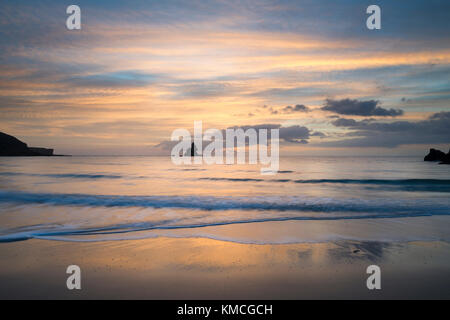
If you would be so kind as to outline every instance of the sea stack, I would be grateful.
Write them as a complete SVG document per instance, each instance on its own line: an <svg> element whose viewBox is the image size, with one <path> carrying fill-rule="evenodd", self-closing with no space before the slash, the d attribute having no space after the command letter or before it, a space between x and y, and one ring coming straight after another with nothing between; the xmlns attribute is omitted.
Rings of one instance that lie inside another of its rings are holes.
<svg viewBox="0 0 450 320"><path fill-rule="evenodd" d="M441 164L450 164L450 149L449 151L444 157L440 163Z"/></svg>
<svg viewBox="0 0 450 320"><path fill-rule="evenodd" d="M445 153L439 150L431 148L428 154L424 157L424 161L443 161L446 155Z"/></svg>

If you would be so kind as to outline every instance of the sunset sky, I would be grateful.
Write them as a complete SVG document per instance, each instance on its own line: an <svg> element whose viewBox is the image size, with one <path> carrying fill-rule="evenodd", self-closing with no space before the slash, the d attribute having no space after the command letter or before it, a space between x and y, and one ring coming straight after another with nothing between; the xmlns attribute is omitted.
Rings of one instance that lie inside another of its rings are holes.
<svg viewBox="0 0 450 320"><path fill-rule="evenodd" d="M165 154L172 131L178 128L192 129L194 120L202 120L204 128L224 129L235 126L281 125L281 154L336 154L347 155L366 154L423 155L430 146L448 150L450 137L450 1L263 1L208 0L182 1L2 1L0 6L0 131L13 135L33 146L52 147L59 153L79 155L90 154ZM382 30L368 30L366 26L366 7L377 3L382 9ZM81 9L82 30L66 30L66 7L76 3Z"/></svg>

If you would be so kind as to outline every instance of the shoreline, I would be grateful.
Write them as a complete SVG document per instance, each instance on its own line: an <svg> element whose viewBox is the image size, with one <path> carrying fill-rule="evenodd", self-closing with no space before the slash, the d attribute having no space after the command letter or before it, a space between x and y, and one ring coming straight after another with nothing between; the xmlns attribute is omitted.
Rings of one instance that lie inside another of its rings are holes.
<svg viewBox="0 0 450 320"><path fill-rule="evenodd" d="M36 228L25 230L16 230L16 233L0 236L0 243L26 242L34 239L80 243L118 241L129 241L159 238L190 239L202 238L239 244L258 245L294 245L335 242L343 241L398 243L421 242L433 242L437 241L450 242L450 216L442 215L434 216L403 217L393 218L376 218L329 220L301 220L290 219L275 221L268 220L253 222L245 222L217 224L198 226L175 227L123 228L110 226L103 231L97 228L51 229L45 230ZM121 214L123 211L118 211L114 214ZM57 208L53 211L59 212ZM10 215L15 215L14 211Z"/></svg>

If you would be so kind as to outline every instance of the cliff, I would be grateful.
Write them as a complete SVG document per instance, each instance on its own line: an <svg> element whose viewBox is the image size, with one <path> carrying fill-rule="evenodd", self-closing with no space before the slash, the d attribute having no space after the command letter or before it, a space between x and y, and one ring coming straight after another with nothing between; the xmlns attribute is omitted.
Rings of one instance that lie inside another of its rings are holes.
<svg viewBox="0 0 450 320"><path fill-rule="evenodd" d="M53 149L30 147L25 143L14 137L10 135L0 132L0 156L53 156Z"/></svg>

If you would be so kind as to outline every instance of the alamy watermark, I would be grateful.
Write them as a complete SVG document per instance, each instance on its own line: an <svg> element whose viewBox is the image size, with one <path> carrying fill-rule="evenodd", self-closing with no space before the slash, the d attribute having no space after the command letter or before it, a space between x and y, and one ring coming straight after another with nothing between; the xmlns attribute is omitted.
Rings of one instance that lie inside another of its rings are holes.
<svg viewBox="0 0 450 320"><path fill-rule="evenodd" d="M366 23L366 25L369 30L380 30L381 28L381 8L377 5L371 5L366 9L366 13L371 15L367 18Z"/></svg>
<svg viewBox="0 0 450 320"><path fill-rule="evenodd" d="M225 130L209 129L203 133L202 121L194 121L194 138L187 129L177 129L172 132L171 141L180 141L172 148L171 155L172 162L177 165L186 164L244 164L248 161L249 164L259 164L267 166L260 169L262 175L272 175L277 173L279 169L279 129L270 129L270 134L268 129L262 128L229 128ZM204 148L203 144L207 144Z"/></svg>
<svg viewBox="0 0 450 320"><path fill-rule="evenodd" d="M81 28L81 10L79 6L77 5L71 5L67 7L66 12L66 13L71 15L67 17L66 22L66 28L69 30L80 30Z"/></svg>
<svg viewBox="0 0 450 320"><path fill-rule="evenodd" d="M69 290L75 290L73 289L81 290L81 270L79 266L77 265L71 265L67 267L66 272L66 273L71 275L66 279L66 285Z"/></svg>
<svg viewBox="0 0 450 320"><path fill-rule="evenodd" d="M77 5L69 5L66 9L66 14L70 15L66 20L66 28L69 30L81 30L81 8ZM381 8L377 5L371 5L366 8L366 13L371 15L366 19L366 25L369 30L381 30Z"/></svg>
<svg viewBox="0 0 450 320"><path fill-rule="evenodd" d="M381 288L381 270L379 266L375 265L371 265L367 267L366 272L366 273L371 275L367 278L366 285L369 290L373 290L375 289L380 290Z"/></svg>

